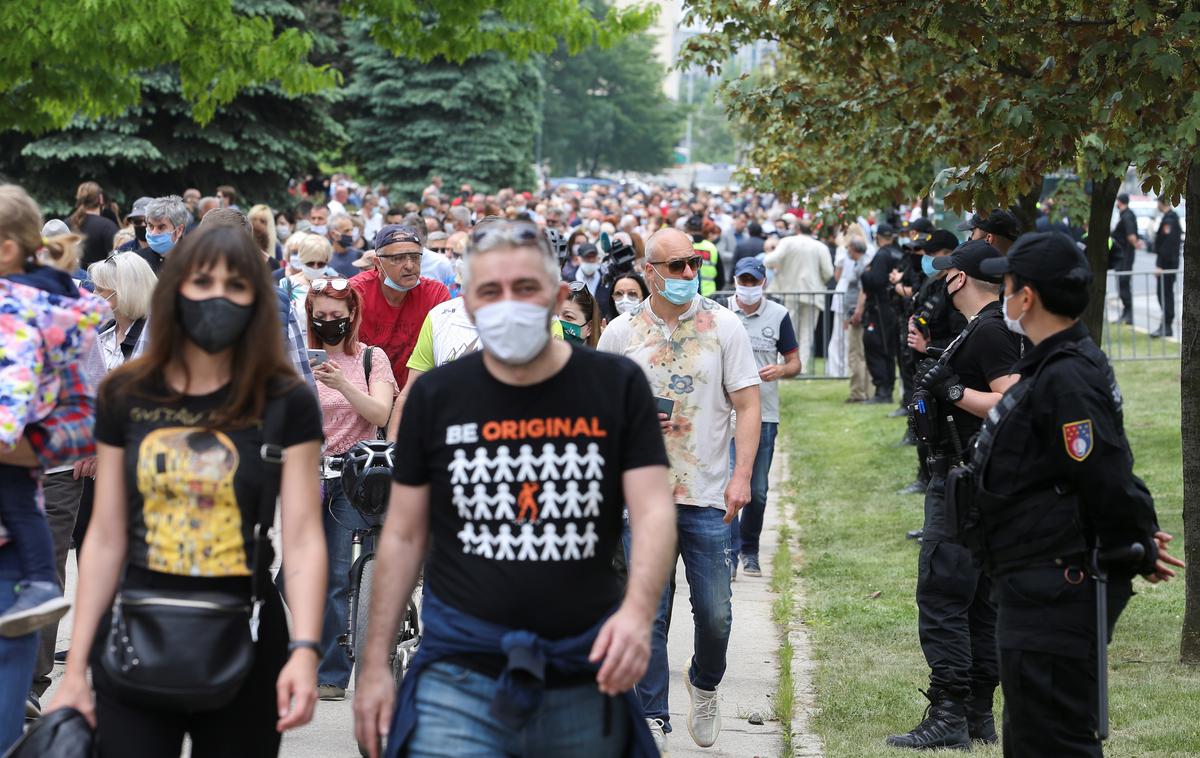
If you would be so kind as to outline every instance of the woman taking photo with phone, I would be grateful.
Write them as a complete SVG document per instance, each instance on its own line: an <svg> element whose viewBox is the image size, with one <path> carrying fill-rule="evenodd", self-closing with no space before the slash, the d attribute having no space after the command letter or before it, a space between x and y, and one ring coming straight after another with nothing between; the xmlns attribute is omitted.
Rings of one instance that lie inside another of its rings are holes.
<svg viewBox="0 0 1200 758"><path fill-rule="evenodd" d="M347 500L340 482L340 457L361 440L376 438L377 429L386 426L397 388L388 356L382 349L367 346L357 340L362 314L360 297L345 278L321 278L312 281L305 303L309 347L325 353L316 355L313 366L324 423L326 441L322 505L329 568L327 596L321 633L321 660L317 674L318 694L321 700L342 700L348 684L352 666L347 650L338 643L338 636L346 631L349 610L348 595L353 530L370 526Z"/></svg>
<svg viewBox="0 0 1200 758"><path fill-rule="evenodd" d="M73 643L92 656L72 655L50 710L72 706L98 727L101 757L179 756L186 733L194 756L277 755L281 733L309 722L315 705L320 623L326 572L317 480L322 430L316 398L295 373L282 352L277 298L270 284L262 254L243 228L215 227L188 235L166 260L153 297L148 352L112 372L101 387L97 403L97 467L94 511L81 560ZM271 550L266 536L279 492L287 592L295 639L290 643L282 602L267 573ZM90 663L96 691L87 682Z"/></svg>

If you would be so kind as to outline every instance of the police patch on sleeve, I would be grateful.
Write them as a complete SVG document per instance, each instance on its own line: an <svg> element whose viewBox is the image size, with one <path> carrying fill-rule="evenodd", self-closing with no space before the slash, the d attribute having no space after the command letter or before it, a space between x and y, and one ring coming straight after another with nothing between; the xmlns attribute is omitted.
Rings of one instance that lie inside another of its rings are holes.
<svg viewBox="0 0 1200 758"><path fill-rule="evenodd" d="M1094 444L1092 422L1088 419L1063 425L1063 435L1066 452L1072 459L1078 462L1084 461L1091 454Z"/></svg>

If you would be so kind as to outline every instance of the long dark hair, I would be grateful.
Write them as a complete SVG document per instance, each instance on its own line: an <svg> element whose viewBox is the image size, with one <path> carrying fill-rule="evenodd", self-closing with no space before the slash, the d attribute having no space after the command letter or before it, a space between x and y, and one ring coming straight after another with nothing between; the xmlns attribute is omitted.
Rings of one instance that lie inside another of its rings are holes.
<svg viewBox="0 0 1200 758"><path fill-rule="evenodd" d="M172 364L179 364L190 382L182 351L186 336L179 321L177 297L182 284L195 271L209 269L222 261L230 273L244 278L254 290L254 313L242 337L233 348L231 388L223 404L214 409L208 424L211 428L238 428L252 425L262 419L268 395L283 392L300 382L282 347L278 295L271 283L265 259L243 227L213 226L187 234L165 259L152 299L148 346L144 355L113 371L106 379L101 389L101 397L110 401L123 393L130 392L166 403L182 402L184 393L171 390L165 381L165 370Z"/></svg>
<svg viewBox="0 0 1200 758"><path fill-rule="evenodd" d="M595 348L601 335L602 327L601 315L598 304L586 286L577 287L572 286L566 301L576 303L584 313L591 327L590 333L586 341L589 346ZM584 284L581 282L575 282L571 285Z"/></svg>

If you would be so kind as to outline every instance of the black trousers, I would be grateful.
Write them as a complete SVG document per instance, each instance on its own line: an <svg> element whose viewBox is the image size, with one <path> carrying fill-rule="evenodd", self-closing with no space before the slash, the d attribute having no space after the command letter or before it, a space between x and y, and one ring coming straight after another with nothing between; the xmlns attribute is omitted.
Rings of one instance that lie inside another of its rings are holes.
<svg viewBox="0 0 1200 758"><path fill-rule="evenodd" d="M1118 276L1118 283L1119 297L1122 304L1122 315L1127 313L1132 314L1132 276ZM1128 272L1132 270L1136 254L1136 250L1132 248L1127 249L1122 246L1115 258L1117 272Z"/></svg>
<svg viewBox="0 0 1200 758"><path fill-rule="evenodd" d="M60 583L65 587L65 576L66 562L72 541L72 535L85 483L90 484L90 479L75 479L71 471L47 474L43 480L43 489L46 515L51 531L54 548L54 560ZM31 690L40 698L49 687L54 664L53 658L59 626L57 622L40 629L39 644Z"/></svg>
<svg viewBox="0 0 1200 758"><path fill-rule="evenodd" d="M918 625L919 639L929 667L931 689L963 702L972 701L988 709L999 678L999 665L996 638L997 609L991 597L991 580L974 566L970 551L966 547L947 540L944 502L945 480L941 475L933 473L926 493L924 534L920 549L917 587Z"/></svg>
<svg viewBox="0 0 1200 758"><path fill-rule="evenodd" d="M242 688L229 704L217 710L195 713L188 713L146 708L121 699L107 679L99 662L99 653L106 639L109 622L107 614L101 622L91 660L96 698L97 729L100 758L161 758L180 755L185 734L191 737L194 758L225 758L229 756L250 756L270 758L278 754L281 736L277 731L276 680L287 658L288 632L282 599L267 583L255 661ZM196 580L189 577L165 577L161 574L151 581L143 581L145 574L131 570L125 586L181 588L188 582L223 582L228 580Z"/></svg>
<svg viewBox="0 0 1200 758"><path fill-rule="evenodd" d="M1004 755L1012 758L1102 756L1102 745L1097 735L1098 717L1097 663L1095 653L1095 586L1077 566L1068 570L1046 567L1012 572L995 578L995 594L998 604L998 633L1001 661L1001 683L1005 698L1003 725ZM1112 578L1108 585L1108 638L1132 593L1131 581Z"/></svg>
<svg viewBox="0 0 1200 758"><path fill-rule="evenodd" d="M875 319L863 328L863 345L868 372L878 394L891 395L894 389L896 368L892 348L892 342L887 339L884 326L881 319Z"/></svg>
<svg viewBox="0 0 1200 758"><path fill-rule="evenodd" d="M1175 300L1174 289L1177 274L1162 274L1157 279L1157 295L1159 304L1162 310L1162 324L1166 329L1171 329L1175 318Z"/></svg>

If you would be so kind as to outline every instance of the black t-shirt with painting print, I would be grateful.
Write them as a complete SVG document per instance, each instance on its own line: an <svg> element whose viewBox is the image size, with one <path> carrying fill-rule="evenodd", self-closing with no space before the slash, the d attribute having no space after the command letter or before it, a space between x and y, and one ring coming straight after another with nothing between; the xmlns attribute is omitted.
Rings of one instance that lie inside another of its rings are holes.
<svg viewBox="0 0 1200 758"><path fill-rule="evenodd" d="M129 563L156 572L195 577L248 576L254 522L259 508L264 471L260 453L263 442L262 426L258 424L235 429L209 428L210 413L225 401L231 385L206 395L184 397L179 403L166 403L150 398L167 396L167 390L160 385L141 392L136 387L103 385L96 408L95 438L98 442L125 449L125 479L129 517ZM323 442L321 416L315 393L301 381L283 394L286 421L280 442L284 448L310 441Z"/></svg>
<svg viewBox="0 0 1200 758"><path fill-rule="evenodd" d="M425 565L425 587L442 601L477 618L554 640L577 634L593 625L622 598L623 589L610 560L620 537L624 504L623 471L668 463L651 391L641 369L630 360L577 346L561 372L536 385L521 387L501 383L486 370L481 352L469 355L426 374L415 383L406 402L395 452L395 481L410 486L430 485L431 550Z"/></svg>

